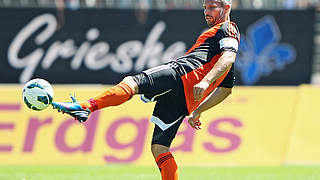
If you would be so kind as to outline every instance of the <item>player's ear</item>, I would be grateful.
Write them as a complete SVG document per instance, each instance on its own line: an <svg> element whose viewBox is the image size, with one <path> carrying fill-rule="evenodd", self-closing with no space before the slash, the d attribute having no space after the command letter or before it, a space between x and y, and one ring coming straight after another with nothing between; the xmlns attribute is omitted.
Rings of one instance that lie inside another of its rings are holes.
<svg viewBox="0 0 320 180"><path fill-rule="evenodd" d="M226 4L224 7L225 11L229 11L231 9L231 5L230 4Z"/></svg>

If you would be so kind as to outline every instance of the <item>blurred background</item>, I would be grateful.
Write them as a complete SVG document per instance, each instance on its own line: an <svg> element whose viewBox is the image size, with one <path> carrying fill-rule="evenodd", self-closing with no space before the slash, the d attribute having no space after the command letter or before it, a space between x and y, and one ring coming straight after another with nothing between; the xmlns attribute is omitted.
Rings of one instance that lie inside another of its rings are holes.
<svg viewBox="0 0 320 180"><path fill-rule="evenodd" d="M202 0L0 0L0 166L0 179L90 179L93 173L97 179L161 179L150 152L150 143L154 125L149 122L154 104L144 104L136 97L121 106L108 108L93 113L85 124L79 124L68 116L59 114L50 108L40 112L32 111L25 106L21 98L22 87L28 81L35 78L45 79L51 83L55 92L54 101L68 101L70 93L75 94L80 101L96 96L106 88L119 82L122 78L163 63L185 54L202 32L208 29L203 16ZM320 86L320 0L233 0L231 18L238 25L241 35L240 47L235 65L236 71L236 85L231 96L218 106L202 114L203 129L196 132L184 121L171 148L180 167L182 179L278 179L320 179L319 167L320 161L319 128ZM238 170L219 170L219 167L243 168ZM54 169L57 173L50 174L48 169ZM115 174L115 169L119 169L119 174ZM91 169L87 172L82 166Z"/></svg>
<svg viewBox="0 0 320 180"><path fill-rule="evenodd" d="M161 1L153 0L1 0L1 7L50 7L55 8L60 6L64 4L68 8L117 8L134 9L138 7L142 7L150 9L200 9L203 2L202 0L165 0ZM319 6L319 1L315 0L304 0L306 1L298 0L232 0L233 8L236 9L302 9Z"/></svg>

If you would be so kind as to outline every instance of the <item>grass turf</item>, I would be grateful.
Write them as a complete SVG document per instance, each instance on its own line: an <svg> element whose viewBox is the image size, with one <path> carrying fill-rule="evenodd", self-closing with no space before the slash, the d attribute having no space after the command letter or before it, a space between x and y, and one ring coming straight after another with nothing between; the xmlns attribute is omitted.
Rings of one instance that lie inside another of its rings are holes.
<svg viewBox="0 0 320 180"><path fill-rule="evenodd" d="M157 168L145 166L121 165L89 166L11 166L5 166L3 164L0 168L0 180L87 180L91 179L98 180L160 180L160 174ZM280 166L278 167L230 167L226 168L216 167L182 167L179 169L180 173L180 179L183 180L320 180L320 166Z"/></svg>

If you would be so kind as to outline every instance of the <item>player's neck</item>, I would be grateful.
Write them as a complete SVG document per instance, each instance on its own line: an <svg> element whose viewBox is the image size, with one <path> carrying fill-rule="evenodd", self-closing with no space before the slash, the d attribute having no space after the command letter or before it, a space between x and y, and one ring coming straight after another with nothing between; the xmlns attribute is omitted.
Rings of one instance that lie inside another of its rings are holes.
<svg viewBox="0 0 320 180"><path fill-rule="evenodd" d="M228 15L227 17L226 15L225 22L229 22L230 20L230 16Z"/></svg>
<svg viewBox="0 0 320 180"><path fill-rule="evenodd" d="M216 25L219 24L226 22L229 22L230 20L230 19L229 15L226 15L226 16L220 19L220 21L218 21Z"/></svg>

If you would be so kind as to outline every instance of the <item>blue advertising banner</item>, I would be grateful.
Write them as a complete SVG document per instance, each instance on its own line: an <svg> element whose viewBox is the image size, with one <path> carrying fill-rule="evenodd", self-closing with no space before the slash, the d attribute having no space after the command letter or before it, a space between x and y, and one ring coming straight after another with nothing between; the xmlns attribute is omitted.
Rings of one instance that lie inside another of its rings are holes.
<svg viewBox="0 0 320 180"><path fill-rule="evenodd" d="M313 48L314 34L315 12L312 8L308 10L298 11L235 11L233 14L234 20L239 23L241 34L241 40L239 54L236 64L237 74L237 84L248 85L297 85L310 82L312 70Z"/></svg>

